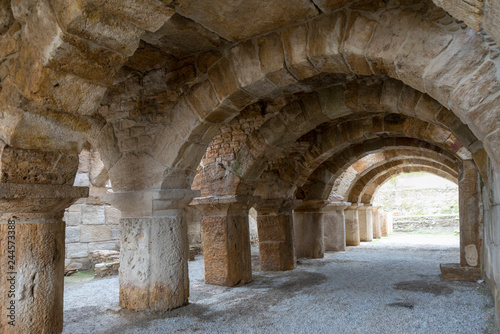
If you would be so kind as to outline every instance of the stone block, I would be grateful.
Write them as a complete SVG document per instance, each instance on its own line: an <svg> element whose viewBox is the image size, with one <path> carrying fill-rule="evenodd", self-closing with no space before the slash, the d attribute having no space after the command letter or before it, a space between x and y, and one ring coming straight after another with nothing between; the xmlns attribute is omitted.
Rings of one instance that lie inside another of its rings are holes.
<svg viewBox="0 0 500 334"><path fill-rule="evenodd" d="M120 248L120 243L115 241L106 241L102 242L94 242L88 243L88 248L89 252L97 250L119 250Z"/></svg>
<svg viewBox="0 0 500 334"><path fill-rule="evenodd" d="M372 35L376 22L376 21L368 19L357 13L352 13L348 21L344 42L341 50L344 55L346 60L348 63L351 70L355 73L361 75L371 75L373 74L367 61L365 55L365 49Z"/></svg>
<svg viewBox="0 0 500 334"><path fill-rule="evenodd" d="M120 238L120 230L118 229L111 229L111 239L114 240L119 240Z"/></svg>
<svg viewBox="0 0 500 334"><path fill-rule="evenodd" d="M307 52L307 43L308 37L307 26L305 25L294 26L287 29L283 32L283 42L285 53L286 63L290 72L299 80L303 80L319 74L319 71L309 62Z"/></svg>
<svg viewBox="0 0 500 334"><path fill-rule="evenodd" d="M68 226L75 226L81 224L82 222L82 217L81 212L66 211L64 215L64 220Z"/></svg>
<svg viewBox="0 0 500 334"><path fill-rule="evenodd" d="M346 16L344 12L337 12L337 13L321 16L311 21L309 27L309 37L308 52L309 58L314 66L323 72L330 73L348 73L349 70L340 51L340 47L342 43L346 21Z"/></svg>
<svg viewBox="0 0 500 334"><path fill-rule="evenodd" d="M87 243L68 243L70 244L66 244L66 258L79 258L88 257L89 253L89 248Z"/></svg>
<svg viewBox="0 0 500 334"><path fill-rule="evenodd" d="M441 274L444 280L455 281L476 281L482 279L481 269L476 267L463 267L458 264L450 263L448 264L440 264Z"/></svg>
<svg viewBox="0 0 500 334"><path fill-rule="evenodd" d="M76 226L74 227L66 227L66 229L65 242L68 243L79 242L80 240L81 227L80 226Z"/></svg>
<svg viewBox="0 0 500 334"><path fill-rule="evenodd" d="M108 241L112 239L111 227L107 225L81 225L81 231L80 242L95 242Z"/></svg>
<svg viewBox="0 0 500 334"><path fill-rule="evenodd" d="M261 69L268 79L278 87L284 87L292 84L298 81L286 69L284 66L285 57L280 34L272 33L257 39L257 44L259 48L259 57Z"/></svg>
<svg viewBox="0 0 500 334"><path fill-rule="evenodd" d="M105 215L104 206L91 205L87 205L82 207L82 215L81 213L82 220L82 224L87 225L104 225L106 222Z"/></svg>
<svg viewBox="0 0 500 334"><path fill-rule="evenodd" d="M111 276L118 275L119 271L120 263L119 261L114 261L116 262L99 263L95 265L94 270L94 276L95 278L99 278Z"/></svg>

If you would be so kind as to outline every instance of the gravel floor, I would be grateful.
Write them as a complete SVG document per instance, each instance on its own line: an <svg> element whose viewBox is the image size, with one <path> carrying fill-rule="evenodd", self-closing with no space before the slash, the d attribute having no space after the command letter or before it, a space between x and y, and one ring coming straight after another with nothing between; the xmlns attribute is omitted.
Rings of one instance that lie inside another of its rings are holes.
<svg viewBox="0 0 500 334"><path fill-rule="evenodd" d="M301 259L296 269L288 272L260 272L258 268L258 249L253 249L254 281L247 285L231 288L205 285L203 281L203 260L200 255L190 264L191 296L189 305L160 315L130 312L118 309L118 277L95 280L90 278L76 279L67 278L65 289L64 333L176 333L180 332L221 333L463 333L497 333L493 328L493 305L483 283L469 282L445 282L440 278L439 263L459 262L458 238L453 236L394 235L356 247L348 247L347 252L327 253L324 259L310 260Z"/></svg>

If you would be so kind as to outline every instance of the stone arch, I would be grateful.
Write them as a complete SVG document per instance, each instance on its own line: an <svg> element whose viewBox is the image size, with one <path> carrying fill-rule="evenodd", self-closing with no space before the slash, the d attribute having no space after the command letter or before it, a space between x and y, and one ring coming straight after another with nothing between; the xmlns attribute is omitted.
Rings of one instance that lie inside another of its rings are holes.
<svg viewBox="0 0 500 334"><path fill-rule="evenodd" d="M390 150L380 153L371 154L368 156L359 160L347 169L343 171L342 175L334 181L329 183L333 185L332 189L337 195L344 196L349 193L349 189L361 178L368 172L373 169L383 166L388 168L391 167L388 163L405 161L411 164L415 164L417 160L421 162L427 161L434 164L438 164L449 173L456 174L458 173L459 161L450 161L437 154L424 153L412 150L399 149L391 151Z"/></svg>
<svg viewBox="0 0 500 334"><path fill-rule="evenodd" d="M494 150L489 142L497 135L490 125L498 123L498 112L488 112L486 124L479 124L477 115L482 115L494 108L490 101L496 100L496 62L489 59L488 50L481 37L476 35L468 28L451 31L435 22L431 22L412 10L390 9L380 13L378 21L365 17L363 13L339 11L320 16L307 23L289 28L279 34L275 33L240 43L231 49L227 56L221 59L209 69L209 80L201 83L186 95L182 103L191 105L201 117L220 116L222 121L232 118L245 106L274 94L282 87L287 89L298 81L314 77L320 73L348 73L352 71L358 75L379 75L384 72L389 76L396 78L418 90L429 94L443 105L451 107L452 111L469 126L483 143L486 139L488 153L494 158ZM470 89L478 98L470 105L464 92ZM488 82L480 94L476 83L480 81ZM441 42L425 43L431 36ZM465 78L461 82L451 77ZM422 33L428 29L434 34ZM418 45L426 45L420 51ZM283 43L273 43L282 39Z"/></svg>
<svg viewBox="0 0 500 334"><path fill-rule="evenodd" d="M334 184L341 176L345 172L354 164L359 161L363 165L363 161L369 161L369 156L377 154L384 158L387 153L390 158L395 156L390 151L397 152L400 150L408 151L409 156L411 151L416 155L423 157L440 157L453 164L457 162L457 156L439 147L430 144L423 141L409 138L402 138L398 137L393 141L386 138L368 140L361 144L350 146L344 150L334 155L325 162L310 175L306 183L297 190L297 195L306 200L316 200L328 198ZM354 171L359 172L358 167Z"/></svg>
<svg viewBox="0 0 500 334"><path fill-rule="evenodd" d="M372 179L369 184L367 184L365 188L359 197L362 203L367 203L372 204L378 190L382 186L393 177L397 175L405 173L420 172L425 172L433 174L439 176L452 182L458 185L458 179L455 175L451 175L448 173L440 169L434 168L430 166L413 166L405 166L394 168L390 170L387 170L387 173L382 173L377 177Z"/></svg>
<svg viewBox="0 0 500 334"><path fill-rule="evenodd" d="M387 163L379 164L367 169L356 177L356 179L351 182L351 186L345 192L338 194L346 197L349 202L354 203L363 203L358 201L365 190L373 180L393 169L402 168L406 166L419 166L417 167L427 166L435 170L439 170L448 175L448 179L451 178L457 180L458 176L458 170L450 168L438 162L414 158L412 159L403 159L388 161Z"/></svg>

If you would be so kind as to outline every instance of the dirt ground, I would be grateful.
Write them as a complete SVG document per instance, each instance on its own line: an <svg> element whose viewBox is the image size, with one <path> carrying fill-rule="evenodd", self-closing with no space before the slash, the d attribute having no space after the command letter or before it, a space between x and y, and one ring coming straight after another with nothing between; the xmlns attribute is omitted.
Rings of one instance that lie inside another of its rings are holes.
<svg viewBox="0 0 500 334"><path fill-rule="evenodd" d="M258 265L258 248L253 249L254 282L234 288L205 285L203 279L204 268L202 256L197 256L195 261L189 263L191 295L189 305L163 314L134 313L118 309L118 277L94 279L84 274L66 278L65 297L64 333L319 333L497 333L494 328L493 315L494 305L482 282L446 282L440 277L439 264L459 261L459 237L436 235L406 235L398 234L356 247L348 247L347 252L327 253L323 259L299 259L297 269L286 272L260 272Z"/></svg>

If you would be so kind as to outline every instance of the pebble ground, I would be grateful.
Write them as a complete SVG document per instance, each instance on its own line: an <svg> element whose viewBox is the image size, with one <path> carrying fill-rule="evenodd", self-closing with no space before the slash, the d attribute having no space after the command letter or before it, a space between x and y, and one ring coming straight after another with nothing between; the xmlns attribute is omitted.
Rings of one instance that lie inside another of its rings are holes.
<svg viewBox="0 0 500 334"><path fill-rule="evenodd" d="M253 283L231 288L205 285L203 279L204 268L202 256L197 256L195 261L189 263L191 295L189 305L163 314L134 313L118 309L118 278L93 279L89 278L75 279L68 278L65 288L64 333L288 333L440 333L499 333L494 329L493 316L494 306L483 282L444 282L440 276L439 263L459 262L459 240L456 236L411 235L394 235L356 247L348 247L346 252L326 253L324 259L299 259L297 269L286 272L261 272L258 267L258 248L253 248Z"/></svg>

